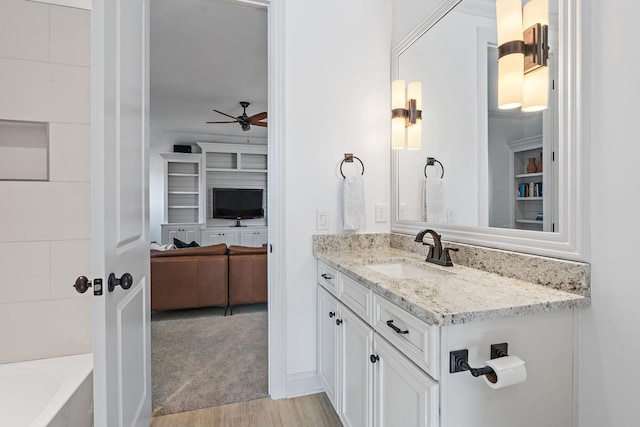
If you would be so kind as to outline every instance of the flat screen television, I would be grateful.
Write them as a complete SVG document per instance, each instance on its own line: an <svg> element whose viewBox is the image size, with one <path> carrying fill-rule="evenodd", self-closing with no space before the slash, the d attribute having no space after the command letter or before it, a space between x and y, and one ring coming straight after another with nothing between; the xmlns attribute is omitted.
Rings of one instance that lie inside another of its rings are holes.
<svg viewBox="0 0 640 427"><path fill-rule="evenodd" d="M212 200L213 204L212 214L212 218L234 219L238 220L242 219L259 218L264 218L263 199L263 189L240 189L218 188L212 188L213 196Z"/></svg>

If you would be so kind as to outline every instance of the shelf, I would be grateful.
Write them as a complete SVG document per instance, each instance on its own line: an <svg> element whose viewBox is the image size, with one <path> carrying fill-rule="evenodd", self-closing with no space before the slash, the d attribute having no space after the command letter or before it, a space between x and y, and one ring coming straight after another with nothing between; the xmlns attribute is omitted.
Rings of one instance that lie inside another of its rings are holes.
<svg viewBox="0 0 640 427"><path fill-rule="evenodd" d="M516 200L519 201L542 201L543 199L543 197L516 197Z"/></svg>
<svg viewBox="0 0 640 427"><path fill-rule="evenodd" d="M199 174L185 173L168 173L168 176L172 176L187 177L199 177Z"/></svg>
<svg viewBox="0 0 640 427"><path fill-rule="evenodd" d="M173 206L168 206L169 209L198 209L198 206L184 206L177 205Z"/></svg>
<svg viewBox="0 0 640 427"><path fill-rule="evenodd" d="M531 173L519 174L515 175L515 178L526 178L541 177L543 176L543 172L537 172L535 173Z"/></svg>
<svg viewBox="0 0 640 427"><path fill-rule="evenodd" d="M257 169L249 169L229 168L206 168L206 172L239 172L260 173L267 173L267 170Z"/></svg>
<svg viewBox="0 0 640 427"><path fill-rule="evenodd" d="M200 193L196 191L168 191L168 194L181 195L197 195Z"/></svg>
<svg viewBox="0 0 640 427"><path fill-rule="evenodd" d="M517 223L532 224L544 225L542 220L534 220L522 219L518 219L514 221Z"/></svg>

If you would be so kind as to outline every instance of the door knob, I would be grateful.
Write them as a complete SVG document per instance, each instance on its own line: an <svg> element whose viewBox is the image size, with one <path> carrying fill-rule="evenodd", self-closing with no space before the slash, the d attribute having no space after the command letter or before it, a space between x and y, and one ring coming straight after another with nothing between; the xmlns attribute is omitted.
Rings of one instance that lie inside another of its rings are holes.
<svg viewBox="0 0 640 427"><path fill-rule="evenodd" d="M133 285L133 279L132 275L128 273L124 273L121 278L117 278L114 273L111 273L108 278L108 288L109 292L113 292L116 286L121 286L123 290L127 290Z"/></svg>
<svg viewBox="0 0 640 427"><path fill-rule="evenodd" d="M81 276L76 279L74 286L73 284L73 286L79 294L80 293L85 293L88 289L88 288L92 286L92 282L85 276Z"/></svg>

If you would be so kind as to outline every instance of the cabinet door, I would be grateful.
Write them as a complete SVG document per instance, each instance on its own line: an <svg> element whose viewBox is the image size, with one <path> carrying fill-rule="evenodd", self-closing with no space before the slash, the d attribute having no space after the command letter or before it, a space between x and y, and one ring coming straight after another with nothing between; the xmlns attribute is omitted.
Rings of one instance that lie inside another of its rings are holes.
<svg viewBox="0 0 640 427"><path fill-rule="evenodd" d="M195 241L200 244L200 227L197 225L189 226L191 225L162 225L162 244L174 244L174 238L182 241L186 243L190 243L191 241Z"/></svg>
<svg viewBox="0 0 640 427"><path fill-rule="evenodd" d="M317 323L318 327L317 332L317 357L318 375L325 392L337 413L339 412L337 390L336 386L338 382L338 328L341 327L336 324L337 316L339 313L337 300L319 285L318 287L317 316Z"/></svg>
<svg viewBox="0 0 640 427"><path fill-rule="evenodd" d="M241 245L246 246L255 247L259 247L267 243L267 229L249 229L242 231L241 241Z"/></svg>
<svg viewBox="0 0 640 427"><path fill-rule="evenodd" d="M199 244L200 244L199 231L198 229L186 227L182 229L182 233L181 234L182 238L179 237L179 239L186 243L191 243L189 242L195 241Z"/></svg>
<svg viewBox="0 0 640 427"><path fill-rule="evenodd" d="M339 314L342 328L339 332L340 381L338 393L340 397L339 415L344 427L367 427L372 426L372 410L371 406L373 399L372 381L373 365L370 361L372 350L373 330L348 309L342 307Z"/></svg>
<svg viewBox="0 0 640 427"><path fill-rule="evenodd" d="M224 243L228 246L233 245L238 245L240 240L240 235L238 231L226 229L206 229L201 231L202 241L202 245L213 245L217 244Z"/></svg>
<svg viewBox="0 0 640 427"><path fill-rule="evenodd" d="M415 426L420 427L434 427L439 425L439 397L438 384L416 366L384 339L376 335L374 344L375 352L378 357L375 366L375 404L375 427Z"/></svg>

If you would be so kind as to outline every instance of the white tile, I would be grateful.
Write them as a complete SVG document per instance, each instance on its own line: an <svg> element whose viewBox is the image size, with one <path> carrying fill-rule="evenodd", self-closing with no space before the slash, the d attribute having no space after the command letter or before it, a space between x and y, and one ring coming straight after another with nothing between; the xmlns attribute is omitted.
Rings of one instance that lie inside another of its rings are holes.
<svg viewBox="0 0 640 427"><path fill-rule="evenodd" d="M91 142L90 129L90 125L79 125L50 123L49 144L50 181L65 181L90 182L90 148Z"/></svg>
<svg viewBox="0 0 640 427"><path fill-rule="evenodd" d="M49 6L21 0L1 0L0 5L0 57L49 62Z"/></svg>
<svg viewBox="0 0 640 427"><path fill-rule="evenodd" d="M83 298L35 302L0 304L0 342L2 346L0 353L0 363L4 363L70 355L91 352L92 343L92 297L88 295Z"/></svg>
<svg viewBox="0 0 640 427"><path fill-rule="evenodd" d="M11 120L24 120L67 123L90 124L90 68L84 67L6 59L0 58L0 117Z"/></svg>
<svg viewBox="0 0 640 427"><path fill-rule="evenodd" d="M0 194L3 194L3 207L0 211L0 242L15 241L77 240L91 239L90 221L91 208L90 193L90 183L22 182L0 181Z"/></svg>
<svg viewBox="0 0 640 427"><path fill-rule="evenodd" d="M51 63L57 63L86 66L90 66L90 42L91 38L90 21L90 11L86 10L57 6L51 6Z"/></svg>
<svg viewBox="0 0 640 427"><path fill-rule="evenodd" d="M50 298L50 246L48 242L15 242L13 243L0 243L0 272L2 272L2 280L0 280L0 303L44 300Z"/></svg>
<svg viewBox="0 0 640 427"><path fill-rule="evenodd" d="M72 285L79 276L85 276L91 279L91 240L75 240L71 241L55 241L51 242L51 299L72 298L81 297L92 293L92 287L84 294L78 293Z"/></svg>

